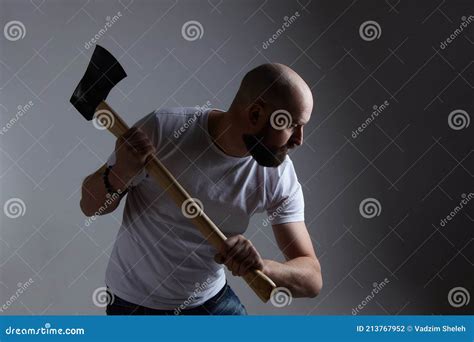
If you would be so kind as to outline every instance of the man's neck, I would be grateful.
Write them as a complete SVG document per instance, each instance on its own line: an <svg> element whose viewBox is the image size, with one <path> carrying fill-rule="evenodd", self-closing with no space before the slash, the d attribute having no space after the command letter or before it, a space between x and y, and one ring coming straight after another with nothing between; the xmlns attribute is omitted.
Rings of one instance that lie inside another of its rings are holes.
<svg viewBox="0 0 474 342"><path fill-rule="evenodd" d="M227 155L234 157L244 157L249 155L240 133L237 125L232 122L233 117L231 113L221 111L213 110L209 112L208 123L208 127L209 133L214 143L221 150Z"/></svg>

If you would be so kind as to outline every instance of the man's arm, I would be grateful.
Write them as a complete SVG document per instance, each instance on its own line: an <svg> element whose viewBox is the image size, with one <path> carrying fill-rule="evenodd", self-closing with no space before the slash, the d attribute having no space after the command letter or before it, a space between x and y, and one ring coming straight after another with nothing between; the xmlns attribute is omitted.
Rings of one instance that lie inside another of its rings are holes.
<svg viewBox="0 0 474 342"><path fill-rule="evenodd" d="M115 147L116 161L109 174L109 181L112 188L116 191L125 191L132 178L136 176L140 170L142 170L148 160L155 152L155 148L144 132L139 128L133 127L117 139ZM86 216L92 216L97 212L103 215L113 211L117 208L120 202L121 196L106 205L107 193L102 175L107 165L104 165L98 170L84 179L82 186L82 197L80 203L81 209Z"/></svg>
<svg viewBox="0 0 474 342"><path fill-rule="evenodd" d="M215 258L216 262L226 265L229 270L235 275L242 276L252 269L258 269L263 271L267 275L279 286L288 288L291 292L293 297L315 297L320 293L323 284L320 264L315 254L305 223L301 222L284 223L273 226L273 231L280 249L285 256L287 262L281 263L272 260L262 259L260 255L249 240L242 235L238 235L228 238Z"/></svg>
<svg viewBox="0 0 474 342"><path fill-rule="evenodd" d="M262 271L272 279L278 286L282 286L288 288L294 297L315 297L320 293L323 284L322 279L321 266L315 254L311 239L304 221L274 225L273 230L278 246L286 258L286 262L281 263L271 260L263 260L263 267Z"/></svg>
<svg viewBox="0 0 474 342"><path fill-rule="evenodd" d="M112 201L112 203L105 205L107 193L102 176L107 166L105 163L104 165L95 172L84 179L82 186L82 194L80 204L82 212L87 216L93 216L102 206L101 215L103 215L112 212L117 208L123 196L121 196ZM112 169L109 174L109 182L113 188L124 192L126 188L126 181L125 183L113 168Z"/></svg>

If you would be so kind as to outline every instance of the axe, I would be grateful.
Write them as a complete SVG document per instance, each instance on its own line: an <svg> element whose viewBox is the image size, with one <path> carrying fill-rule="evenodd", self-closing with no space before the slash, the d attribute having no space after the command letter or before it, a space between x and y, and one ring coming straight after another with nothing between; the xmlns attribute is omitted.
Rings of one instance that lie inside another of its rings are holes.
<svg viewBox="0 0 474 342"><path fill-rule="evenodd" d="M126 132L129 128L123 119L104 101L112 88L127 76L124 70L117 60L103 47L96 45L92 57L85 73L76 88L70 100L73 105L85 119L89 121L93 119L107 121L105 127L118 138ZM218 250L227 238L205 213L197 203L178 182L156 156L152 155L148 160L145 167L148 172L155 180L171 197L179 208L183 208L183 204L199 215L187 215L211 245ZM242 277L263 302L268 302L276 286L274 282L260 270L252 270Z"/></svg>

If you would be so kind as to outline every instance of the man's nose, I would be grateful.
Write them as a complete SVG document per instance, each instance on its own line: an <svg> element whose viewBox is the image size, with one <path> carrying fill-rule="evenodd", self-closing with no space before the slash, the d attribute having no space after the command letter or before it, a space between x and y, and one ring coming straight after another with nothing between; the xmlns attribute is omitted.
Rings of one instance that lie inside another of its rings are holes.
<svg viewBox="0 0 474 342"><path fill-rule="evenodd" d="M302 145L303 141L303 126L298 126L293 134L292 139L293 143L298 146Z"/></svg>

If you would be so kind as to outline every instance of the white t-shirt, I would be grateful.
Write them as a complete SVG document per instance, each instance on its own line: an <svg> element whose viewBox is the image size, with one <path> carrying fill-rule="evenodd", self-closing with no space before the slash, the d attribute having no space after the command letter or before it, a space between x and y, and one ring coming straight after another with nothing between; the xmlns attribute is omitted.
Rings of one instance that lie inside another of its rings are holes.
<svg viewBox="0 0 474 342"><path fill-rule="evenodd" d="M191 107L178 107L157 110L139 120L134 126L140 127L148 136L156 148L158 158L191 196L200 200L204 211L219 228L228 236L245 233L252 214L266 211L269 216L264 226L289 222L304 221L304 197L289 155L280 166L273 168L260 166L251 156L238 158L226 155L212 141L208 131L208 113L213 109L201 110ZM214 256L217 252L205 239L189 219L184 216L181 210L144 169L134 180L126 198L122 224L118 233L107 268L105 281L113 293L130 302L151 308L173 310L183 305L187 308L198 306L218 293L225 284L225 274L223 266L214 262ZM108 159L109 166L115 164L115 152Z"/></svg>

